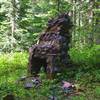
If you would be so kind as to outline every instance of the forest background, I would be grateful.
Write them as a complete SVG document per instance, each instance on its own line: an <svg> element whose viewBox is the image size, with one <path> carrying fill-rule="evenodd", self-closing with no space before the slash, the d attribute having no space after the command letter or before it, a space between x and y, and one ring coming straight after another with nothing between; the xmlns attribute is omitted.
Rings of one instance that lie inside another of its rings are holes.
<svg viewBox="0 0 100 100"><path fill-rule="evenodd" d="M100 96L100 86L98 85L100 81L100 68L99 70L100 64L100 1L98 0L0 0L0 87L1 97L5 96L10 90L10 92L14 92L17 96L21 95L23 98L27 98L26 97L27 94L31 99L33 95L30 96L31 93L29 93L24 90L19 86L18 90L15 85L14 82L21 76L26 75L27 71L28 56L28 48L32 45L38 40L39 34L40 34L45 30L48 20L56 16L61 13L69 13L70 16L74 26L72 30L72 40L71 40L69 53L72 60L75 65L74 71L73 69L68 69L68 73L66 73L63 77L68 79L72 79L77 83L84 87L86 84L89 91L89 95L93 94L92 97L90 96L89 98L93 98L88 100L99 100ZM41 90L41 94L42 94L46 96L49 94L46 93L48 89L45 85ZM83 97L82 95L80 100L86 100L84 96ZM18 91L20 90L24 91L21 93ZM90 92L92 88L93 92ZM36 98L39 98L35 94ZM23 100L27 100L27 99L23 99ZM78 100L80 99L76 99L74 100ZM35 90L34 91L38 94ZM35 99L38 100L40 99Z"/></svg>

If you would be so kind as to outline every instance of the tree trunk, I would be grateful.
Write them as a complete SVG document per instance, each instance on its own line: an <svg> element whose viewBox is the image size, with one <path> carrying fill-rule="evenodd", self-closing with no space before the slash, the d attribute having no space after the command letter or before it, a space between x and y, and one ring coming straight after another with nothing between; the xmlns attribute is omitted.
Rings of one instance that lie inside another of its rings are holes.
<svg viewBox="0 0 100 100"><path fill-rule="evenodd" d="M100 9L99 0L96 0L95 4L95 8L97 11L95 11L95 29L94 27L95 35L95 42L96 44L100 44L100 13L98 12L99 7Z"/></svg>
<svg viewBox="0 0 100 100"><path fill-rule="evenodd" d="M12 0L11 4L12 2L12 10L10 19L11 23L11 53L13 51L14 47L14 39L15 41L14 35L16 28L16 0Z"/></svg>
<svg viewBox="0 0 100 100"><path fill-rule="evenodd" d="M89 1L90 7L88 13L88 23L89 27L88 27L90 31L89 30L88 37L88 43L90 47L93 46L94 40L94 32L93 31L94 27L93 22L94 24L93 16L94 16L93 12L95 1L96 0L91 0Z"/></svg>

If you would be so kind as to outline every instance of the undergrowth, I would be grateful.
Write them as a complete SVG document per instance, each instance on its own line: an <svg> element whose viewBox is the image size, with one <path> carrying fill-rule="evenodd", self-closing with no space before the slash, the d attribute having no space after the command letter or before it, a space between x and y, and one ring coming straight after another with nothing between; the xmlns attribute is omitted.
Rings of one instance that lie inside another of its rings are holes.
<svg viewBox="0 0 100 100"><path fill-rule="evenodd" d="M41 71L40 76L42 80L42 86L36 89L35 88L28 90L24 89L22 83L17 83L17 79L18 81L21 76L26 76L27 74L28 55L28 53L26 52L19 52L7 54L0 54L0 100L6 95L12 93L16 96L16 100L48 100L48 97L53 94L52 93L51 88L54 86L58 88L55 90L55 94L57 98L57 100L66 100L67 97L63 97L61 93L61 89L59 89L59 85L60 85L59 81L64 80L71 82L75 83L73 84L78 84L85 92L81 94L79 95L81 96L74 96L70 99L75 100L99 100L100 98L100 84L99 86L100 80L100 71L99 67L100 63L100 45L95 45L94 47L90 48L85 48L81 50L80 50L76 48L71 48L69 52L70 55L73 62L74 63L72 67L65 70L67 71L62 74L58 74L56 79L52 81L48 80L47 80L46 76L43 71L42 73Z"/></svg>

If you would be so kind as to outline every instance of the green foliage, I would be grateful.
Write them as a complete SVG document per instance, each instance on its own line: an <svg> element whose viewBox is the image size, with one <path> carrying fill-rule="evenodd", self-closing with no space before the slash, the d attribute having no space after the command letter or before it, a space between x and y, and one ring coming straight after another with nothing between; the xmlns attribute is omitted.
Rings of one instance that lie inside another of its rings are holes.
<svg viewBox="0 0 100 100"><path fill-rule="evenodd" d="M28 56L27 53L15 53L13 54L1 54L0 57L0 68L1 72L0 70L0 75L4 74L4 73L8 74L10 72L14 72L16 70L21 68L24 69L26 68L28 60ZM8 73L6 73L6 72L7 72Z"/></svg>
<svg viewBox="0 0 100 100"><path fill-rule="evenodd" d="M40 76L43 80L42 86L41 87L37 89L33 89L28 91L23 88L23 84L22 83L16 84L16 80L18 80L20 76L27 75L28 53L24 51L29 49L28 48L38 40L38 37L41 32L43 32L46 27L47 21L53 17L58 15L58 13L68 12L69 11L72 17L73 22L74 26L72 31L72 47L69 52L71 58L73 62L73 68L69 68L62 74L57 75L57 81L63 80L67 80L75 82L82 86L86 89L85 92L87 92L79 96L72 97L72 100L88 100L99 100L100 92L100 87L98 84L100 81L100 68L99 70L100 62L100 45L95 45L97 44L95 43L100 44L99 37L100 30L99 25L99 16L100 10L98 9L99 7L99 3L98 1L92 2L92 0L88 3L89 0L56 0L13 0L16 2L12 2L12 0L2 0L0 2L0 99L8 93L12 93L16 96L18 100L32 100L34 97L34 100L45 100L49 99L47 97L51 95L50 89L55 83L57 87L59 84L55 82L54 83L46 79L44 73L42 72L41 71ZM65 99L61 94L59 89L55 91L58 98L58 100L66 100L66 96ZM12 52L10 53L8 55L8 52ZM19 51L23 51L24 52L19 52ZM3 54L1 53L4 52ZM14 52L16 53L11 53Z"/></svg>
<svg viewBox="0 0 100 100"><path fill-rule="evenodd" d="M96 86L95 90L95 94L99 99L100 95L100 87L98 86Z"/></svg>
<svg viewBox="0 0 100 100"><path fill-rule="evenodd" d="M72 100L85 100L87 99L83 96L79 96L81 97L75 96L77 97L73 97Z"/></svg>
<svg viewBox="0 0 100 100"><path fill-rule="evenodd" d="M91 94L93 94L93 100L96 99L98 100L99 95L99 91L100 87L98 86L100 78L100 69L95 65L97 64L95 60L94 59L95 56L98 56L99 53L93 53L93 55L88 55L92 52L99 52L99 47L100 46L96 45L92 48L90 48L90 53L89 51L89 47L88 49L80 50L76 52L76 48L70 49L70 54L73 61L78 64L78 66L74 65L72 68L68 68L65 73L57 75L57 79L50 81L46 79L46 76L43 71L42 73L41 71L40 76L42 80L42 86L36 89L34 88L31 90L25 90L23 86L23 83L19 82L18 84L17 81L22 76L27 75L28 53L26 52L21 53L23 52L17 53L19 52L7 54L1 54L0 57L0 97L4 97L7 93L12 93L20 100L25 100L29 99L31 100L34 98L36 99L34 100L39 100L41 97L41 100L48 99L49 96L52 95L52 92L50 88L51 88L56 85L57 90L54 91L56 91L55 94L58 99L61 100L61 99L66 100L66 96L65 98L62 94L61 88L60 90L59 86L59 81L62 80L73 81L73 83L79 84L82 88L83 86L85 90L85 94L83 93L78 96L71 96L72 100L85 100L88 98L90 98L92 100L91 98ZM94 57L93 58L92 60L90 56ZM81 53L81 58L80 56ZM92 91L91 93L89 92ZM81 52L85 52L83 53ZM87 95L88 93L88 97ZM85 53L86 52L86 55Z"/></svg>
<svg viewBox="0 0 100 100"><path fill-rule="evenodd" d="M83 49L75 48L71 48L69 52L70 55L72 60L74 61L72 62L74 62L81 65L82 64L89 65L87 64L92 65L100 64L100 45L94 45L94 46L90 48L88 47L84 47Z"/></svg>
<svg viewBox="0 0 100 100"><path fill-rule="evenodd" d="M60 13L66 12L65 13L69 12L72 18L74 26L72 36L72 46L76 46L83 47L84 45L88 45L92 46L93 42L99 42L99 35L96 33L99 33L99 11L98 7L99 3L86 0L81 1L69 0L34 0L36 1L28 0L14 0L11 2L12 0L1 0L0 3L0 27L1 25L0 34L0 51L3 52L10 52L27 50L32 44L36 43L36 39L37 40L40 33L43 32L46 26L48 19L50 19L55 16L56 16ZM94 13L94 15L91 14Z"/></svg>

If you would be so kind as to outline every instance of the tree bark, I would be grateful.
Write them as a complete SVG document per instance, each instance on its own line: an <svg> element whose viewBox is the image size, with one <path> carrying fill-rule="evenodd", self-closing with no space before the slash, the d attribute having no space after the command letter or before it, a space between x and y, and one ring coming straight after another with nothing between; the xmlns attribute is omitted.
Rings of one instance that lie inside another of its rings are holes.
<svg viewBox="0 0 100 100"><path fill-rule="evenodd" d="M95 14L95 30L94 28L95 34L95 42L96 44L100 44L100 13L96 11ZM95 8L97 11L100 7L99 3L100 1L98 0L96 0L95 3Z"/></svg>
<svg viewBox="0 0 100 100"><path fill-rule="evenodd" d="M11 53L13 51L14 47L14 39L15 41L14 35L16 28L16 0L12 0L11 5L12 3L12 10L10 19L11 23Z"/></svg>

